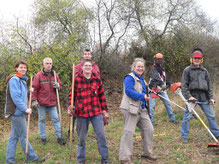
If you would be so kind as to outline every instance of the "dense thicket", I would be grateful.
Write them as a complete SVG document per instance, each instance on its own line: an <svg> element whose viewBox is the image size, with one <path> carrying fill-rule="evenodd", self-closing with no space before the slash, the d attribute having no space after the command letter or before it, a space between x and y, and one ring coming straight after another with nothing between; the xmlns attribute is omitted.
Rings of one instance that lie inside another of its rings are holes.
<svg viewBox="0 0 219 164"><path fill-rule="evenodd" d="M71 78L72 64L78 64L84 48L89 48L92 50L94 57L100 68L102 76L104 80L116 78L122 78L130 69L130 65L135 57L142 57L146 59L147 71L150 65L153 64L153 56L158 52L164 53L165 61L164 65L171 81L176 81L180 80L182 71L189 63L190 54L193 48L199 47L203 49L204 53L204 64L209 70L214 80L218 78L219 41L214 28L215 22L211 21L208 17L197 5L193 0L115 0L94 0L92 6L88 4L83 4L82 1L70 0L34 0L32 18L26 23L22 22L18 17L14 22L1 22L0 45L0 113L2 116L5 100L5 78L13 72L16 60L23 59L27 61L29 66L28 76L33 76L42 69L42 59L48 56L53 58L54 68L59 75L63 84L63 89L60 96L62 105L67 106L67 97L71 83Z"/></svg>

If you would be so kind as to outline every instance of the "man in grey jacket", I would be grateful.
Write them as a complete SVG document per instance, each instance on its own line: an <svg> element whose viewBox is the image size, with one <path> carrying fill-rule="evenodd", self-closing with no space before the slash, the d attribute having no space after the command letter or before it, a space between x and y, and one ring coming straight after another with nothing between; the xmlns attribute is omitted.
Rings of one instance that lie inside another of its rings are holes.
<svg viewBox="0 0 219 164"><path fill-rule="evenodd" d="M185 98L186 99L190 101L198 101L203 103L199 105L207 117L211 132L213 133L216 138L219 138L219 131L215 118L215 114L212 106L215 102L213 98L213 91L211 83L210 76L207 70L201 65L203 61L203 51L198 48L193 50L190 61L191 61L191 65L185 68L182 75L182 93ZM187 108L185 112L184 111L184 115L181 127L181 133L182 143L188 143L189 123L189 121L192 115Z"/></svg>

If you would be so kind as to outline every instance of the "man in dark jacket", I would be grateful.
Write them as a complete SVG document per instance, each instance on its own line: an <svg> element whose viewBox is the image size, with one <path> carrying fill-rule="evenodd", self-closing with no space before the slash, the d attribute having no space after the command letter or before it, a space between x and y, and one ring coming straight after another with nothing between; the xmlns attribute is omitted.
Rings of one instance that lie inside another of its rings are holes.
<svg viewBox="0 0 219 164"><path fill-rule="evenodd" d="M167 80L165 71L163 67L162 68L163 60L163 56L161 53L157 53L154 57L155 64L152 67L149 73L150 73L150 78L149 87L152 91L156 92L160 92L159 93L162 97L160 97L160 98L164 104L168 115L169 117L169 121L172 123L177 123L176 119L175 121L175 116L172 110L169 100L169 98L166 92L166 88L170 86L171 85L169 81ZM154 113L156 102L156 98L160 96L158 96L152 92L150 94L149 108L150 108L151 119L152 123L154 126L158 124L154 122ZM163 96L165 98L162 98Z"/></svg>
<svg viewBox="0 0 219 164"><path fill-rule="evenodd" d="M191 59L191 65L185 68L182 75L182 93L185 98L185 99L193 101L198 101L203 103L199 105L205 114L208 120L210 127L211 132L213 133L216 138L219 138L219 131L215 118L215 114L212 106L215 102L213 98L213 91L211 83L210 76L207 70L201 65L203 61L203 53L201 49L194 49L192 53ZM188 143L189 123L189 121L192 115L187 108L185 112L184 111L184 115L181 127L181 133L182 143Z"/></svg>
<svg viewBox="0 0 219 164"><path fill-rule="evenodd" d="M60 122L58 116L56 104L57 104L57 100L56 89L61 89L61 82L58 75L57 76L56 74L57 82L55 82L54 71L53 73L52 66L52 59L48 57L43 60L43 65L44 67L42 71L38 72L34 78L33 83L33 87L34 89L32 97L32 106L38 108L39 128L39 130L41 141L44 145L46 142L46 134L45 130L46 126L46 111L48 111L53 122L57 137L57 142L61 145L65 145L66 143L64 139L62 138L61 133L61 129Z"/></svg>

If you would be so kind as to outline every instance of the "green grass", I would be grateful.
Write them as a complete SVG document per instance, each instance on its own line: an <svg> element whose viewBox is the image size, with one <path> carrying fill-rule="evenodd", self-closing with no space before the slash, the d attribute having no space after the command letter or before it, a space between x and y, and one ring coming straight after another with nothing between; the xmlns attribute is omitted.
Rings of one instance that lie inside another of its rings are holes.
<svg viewBox="0 0 219 164"><path fill-rule="evenodd" d="M157 162L151 162L140 158L142 148L142 144L140 136L140 131L137 127L134 137L134 148L132 158L133 163L138 164L154 163L159 164L198 164L219 163L219 148L207 148L207 144L214 141L200 122L194 118L190 122L189 144L181 144L180 129L181 123L183 116L183 111L176 107L172 106L175 114L176 112L176 119L180 122L177 124L173 124L168 121L168 117L163 105L160 101L157 101L156 107L155 120L158 124L158 126L154 127L154 138L153 155L159 158ZM43 163L50 164L76 164L77 148L77 138L72 144L72 161L70 161L70 153L69 140L64 147L57 144L55 132L50 119L47 115L47 145L41 145L38 132L37 119L31 120L30 142L39 157L46 157L46 161ZM114 102L109 102L111 113L109 125L105 126L105 130L109 148L109 156L111 164L119 164L119 149L120 141L123 130L123 118L119 110L120 98ZM96 137L91 124L90 124L86 142L86 164L100 164L100 156L97 147ZM0 163L5 163L6 152L10 129L10 120L2 120L5 122L3 128L5 132L0 132L1 139L0 140ZM25 155L22 151L20 146L18 143L15 157L18 163L23 163L25 159ZM67 140L68 121L68 117L63 115L63 137ZM204 122L208 125L206 118L202 111L198 109L197 111L200 115ZM216 119L219 120L219 111L216 105L215 107L216 115ZM174 102L178 103L182 106L180 99L174 98Z"/></svg>

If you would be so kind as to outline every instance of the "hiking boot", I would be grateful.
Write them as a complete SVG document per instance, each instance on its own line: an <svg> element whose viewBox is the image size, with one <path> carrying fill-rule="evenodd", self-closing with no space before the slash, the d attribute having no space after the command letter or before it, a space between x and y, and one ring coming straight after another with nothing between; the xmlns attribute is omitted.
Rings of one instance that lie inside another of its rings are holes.
<svg viewBox="0 0 219 164"><path fill-rule="evenodd" d="M188 139L186 138L182 138L181 141L183 144L188 144Z"/></svg>
<svg viewBox="0 0 219 164"><path fill-rule="evenodd" d="M141 155L141 158L144 158L149 160L156 161L158 159L156 158L151 155L143 155L145 154Z"/></svg>
<svg viewBox="0 0 219 164"><path fill-rule="evenodd" d="M46 138L41 138L41 142L44 146L46 143Z"/></svg>
<svg viewBox="0 0 219 164"><path fill-rule="evenodd" d="M154 126L156 126L159 125L155 122L152 122L153 127Z"/></svg>
<svg viewBox="0 0 219 164"><path fill-rule="evenodd" d="M121 160L121 164L135 164L130 161L127 161Z"/></svg>
<svg viewBox="0 0 219 164"><path fill-rule="evenodd" d="M31 162L41 163L45 161L45 158L38 158L32 161Z"/></svg>
<svg viewBox="0 0 219 164"><path fill-rule="evenodd" d="M179 122L176 120L171 120L168 122L174 123L172 124L177 124Z"/></svg>
<svg viewBox="0 0 219 164"><path fill-rule="evenodd" d="M58 138L57 141L60 145L65 145L66 143L66 141L62 138Z"/></svg>

